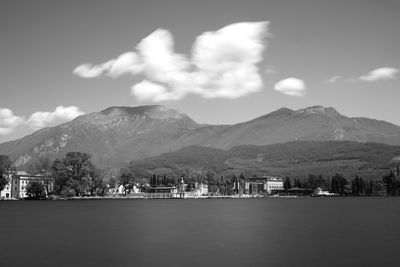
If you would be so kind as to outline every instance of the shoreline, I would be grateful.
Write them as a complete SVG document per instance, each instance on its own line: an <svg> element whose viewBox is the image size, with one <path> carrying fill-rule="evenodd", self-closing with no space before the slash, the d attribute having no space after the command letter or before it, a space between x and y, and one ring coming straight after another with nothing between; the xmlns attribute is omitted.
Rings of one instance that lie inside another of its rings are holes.
<svg viewBox="0 0 400 267"><path fill-rule="evenodd" d="M184 197L151 197L129 196L107 196L99 197L101 196L83 197L72 197L62 198L62 197L42 199L0 199L0 201L63 201L86 200L158 200L162 199L167 200L188 200L194 199L198 200L205 199L262 199L260 198L266 199L270 198L275 199L279 199L316 198L346 198L353 197L357 198L364 197L378 197L382 198L397 197L399 196L370 195L362 195L358 196L354 195L342 196L306 196L288 195L278 196L274 195L270 196L257 195L253 196L240 196L235 195L231 196L218 196Z"/></svg>

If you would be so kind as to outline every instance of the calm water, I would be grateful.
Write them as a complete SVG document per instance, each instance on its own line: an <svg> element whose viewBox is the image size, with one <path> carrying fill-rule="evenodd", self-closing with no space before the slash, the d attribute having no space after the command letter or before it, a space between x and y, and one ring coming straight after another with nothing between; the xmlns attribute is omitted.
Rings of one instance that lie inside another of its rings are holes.
<svg viewBox="0 0 400 267"><path fill-rule="evenodd" d="M201 200L111 200L89 201L54 201L38 202L30 201L0 202L0 266L206 266L399 266L400 256L400 198L304 198L300 199L249 199L245 200L223 199Z"/></svg>

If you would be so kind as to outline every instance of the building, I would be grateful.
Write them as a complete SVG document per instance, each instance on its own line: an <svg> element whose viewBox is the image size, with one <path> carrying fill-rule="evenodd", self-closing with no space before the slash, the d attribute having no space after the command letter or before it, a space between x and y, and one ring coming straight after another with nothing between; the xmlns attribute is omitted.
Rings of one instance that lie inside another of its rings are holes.
<svg viewBox="0 0 400 267"><path fill-rule="evenodd" d="M19 171L12 174L8 174L8 178L9 182L5 187L0 193L0 198L5 199L15 199L28 197L27 190L27 185L31 182L36 181L41 183L45 186L46 195L48 195L53 189L54 184L53 180L50 176L44 175L32 175L24 171Z"/></svg>
<svg viewBox="0 0 400 267"><path fill-rule="evenodd" d="M11 197L11 184L9 181L8 184L7 183L2 191L0 191L0 199L10 199Z"/></svg>
<svg viewBox="0 0 400 267"><path fill-rule="evenodd" d="M19 186L18 181L14 180L13 177L13 173L4 174L9 183L5 185L4 189L0 191L0 199L14 199L18 198L19 188Z"/></svg>
<svg viewBox="0 0 400 267"><path fill-rule="evenodd" d="M314 191L313 195L316 196L332 196L336 194L333 193L328 192L330 191L325 191L320 188L316 188Z"/></svg>
<svg viewBox="0 0 400 267"><path fill-rule="evenodd" d="M152 193L178 193L178 190L176 186L158 186L154 187L151 187L147 189L147 192Z"/></svg>
<svg viewBox="0 0 400 267"><path fill-rule="evenodd" d="M204 196L208 195L208 184L200 182L201 183L197 182L195 184L195 195L198 196Z"/></svg>
<svg viewBox="0 0 400 267"><path fill-rule="evenodd" d="M244 193L247 194L270 194L274 192L275 191L280 191L284 190L283 183L283 179L279 177L268 176L265 176L261 177L251 177L246 179Z"/></svg>
<svg viewBox="0 0 400 267"><path fill-rule="evenodd" d="M19 189L18 198L23 198L28 197L27 190L27 185L31 182L39 182L43 184L45 188L46 195L53 191L54 182L52 177L49 176L51 175L32 175L24 171L18 171L16 175L14 175L13 179L17 180L19 185Z"/></svg>

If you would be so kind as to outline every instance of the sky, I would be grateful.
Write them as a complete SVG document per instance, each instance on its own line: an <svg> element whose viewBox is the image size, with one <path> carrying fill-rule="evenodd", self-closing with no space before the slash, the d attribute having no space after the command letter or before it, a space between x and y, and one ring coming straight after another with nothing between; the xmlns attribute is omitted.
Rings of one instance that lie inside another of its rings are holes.
<svg viewBox="0 0 400 267"><path fill-rule="evenodd" d="M400 72L400 1L392 0L371 1L253 0L223 0L95 1L40 1L2 0L0 13L0 142L16 139L42 128L68 121L82 114L100 111L111 106L131 106L159 104L182 111L199 123L216 124L233 124L249 120L283 107L297 109L318 105L336 108L342 114L351 117L367 117L386 121L400 125Z"/></svg>

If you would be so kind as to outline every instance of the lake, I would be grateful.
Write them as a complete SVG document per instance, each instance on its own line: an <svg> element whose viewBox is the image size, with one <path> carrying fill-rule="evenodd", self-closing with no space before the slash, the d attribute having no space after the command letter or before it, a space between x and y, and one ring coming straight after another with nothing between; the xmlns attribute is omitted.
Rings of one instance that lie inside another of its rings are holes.
<svg viewBox="0 0 400 267"><path fill-rule="evenodd" d="M90 200L68 201L0 201L0 266L207 266L399 266L400 220L400 198L351 197L345 198L308 198L286 199L281 198L249 199L149 200Z"/></svg>

